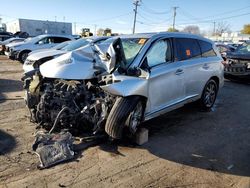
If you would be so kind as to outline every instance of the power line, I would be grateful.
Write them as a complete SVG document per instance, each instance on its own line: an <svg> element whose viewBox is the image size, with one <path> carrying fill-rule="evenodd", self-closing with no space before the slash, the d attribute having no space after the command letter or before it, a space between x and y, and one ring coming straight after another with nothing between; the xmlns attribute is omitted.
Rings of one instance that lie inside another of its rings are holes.
<svg viewBox="0 0 250 188"><path fill-rule="evenodd" d="M195 22L178 23L181 25L181 24L184 25L189 24L204 23L214 23L212 22L217 21L229 19L243 16L248 15L250 14L250 12L242 14L226 17L213 19L205 20L201 21L203 20Z"/></svg>
<svg viewBox="0 0 250 188"><path fill-rule="evenodd" d="M148 13L153 14L166 14L170 13L170 10L166 11L159 12L152 9L145 5L146 4L142 2L142 4L141 2L142 6Z"/></svg>
<svg viewBox="0 0 250 188"><path fill-rule="evenodd" d="M146 21L150 22L150 24L159 24L164 23L170 20L171 19L173 18L171 18L166 19L155 21L157 20L154 20L149 17L149 18L144 16L140 13L138 11L138 16L145 20Z"/></svg>
<svg viewBox="0 0 250 188"><path fill-rule="evenodd" d="M200 19L203 19L210 18L210 17L223 15L233 13L231 12L236 12L246 9L250 8L250 6L247 6L245 7L240 8L236 9L232 9L234 10L224 12L210 16L204 17Z"/></svg>
<svg viewBox="0 0 250 188"><path fill-rule="evenodd" d="M246 6L248 7L237 8L239 9L234 9L230 11L222 12L224 13L215 14L213 15L200 18L198 18L194 16L188 12L181 8L180 9L180 13L184 15L184 16L196 21L200 22L204 22L201 20L207 20L205 19L210 18L210 20L212 20L211 16L212 17L213 17L221 15L230 14L234 12L238 12L238 11L250 8L250 6ZM217 20L215 19L213 19L213 20Z"/></svg>

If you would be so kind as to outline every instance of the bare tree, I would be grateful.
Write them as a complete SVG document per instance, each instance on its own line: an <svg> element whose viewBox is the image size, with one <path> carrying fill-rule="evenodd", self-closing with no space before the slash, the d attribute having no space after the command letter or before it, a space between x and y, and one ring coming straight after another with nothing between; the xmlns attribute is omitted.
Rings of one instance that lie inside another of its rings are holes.
<svg viewBox="0 0 250 188"><path fill-rule="evenodd" d="M200 34L200 30L198 26L194 25L190 25L188 26L187 26L181 31L194 34Z"/></svg>
<svg viewBox="0 0 250 188"><path fill-rule="evenodd" d="M216 29L216 34L220 36L223 34L221 33L230 32L230 24L226 23L228 22L222 21L220 22L218 22Z"/></svg>

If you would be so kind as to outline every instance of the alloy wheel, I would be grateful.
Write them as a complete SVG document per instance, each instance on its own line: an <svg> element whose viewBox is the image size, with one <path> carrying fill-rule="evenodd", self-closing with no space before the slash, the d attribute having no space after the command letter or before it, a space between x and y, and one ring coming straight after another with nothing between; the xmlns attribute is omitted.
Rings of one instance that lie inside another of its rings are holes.
<svg viewBox="0 0 250 188"><path fill-rule="evenodd" d="M215 83L213 82L209 82L206 87L205 89L204 98L204 102L205 106L209 108L212 107L215 101L216 97L217 87Z"/></svg>
<svg viewBox="0 0 250 188"><path fill-rule="evenodd" d="M142 119L143 113L143 106L141 101L139 101L136 106L134 110L131 112L129 120L129 128L131 132L132 133L134 134L137 130L138 126L140 123Z"/></svg>

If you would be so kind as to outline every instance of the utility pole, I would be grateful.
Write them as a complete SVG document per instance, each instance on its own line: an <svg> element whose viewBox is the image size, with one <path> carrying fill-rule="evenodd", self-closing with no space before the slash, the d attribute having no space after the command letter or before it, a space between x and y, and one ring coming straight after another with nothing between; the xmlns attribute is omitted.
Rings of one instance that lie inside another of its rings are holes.
<svg viewBox="0 0 250 188"><path fill-rule="evenodd" d="M173 7L174 12L173 17L173 28L172 26L173 30L174 32L175 30L175 23L176 13L176 9L180 7L175 7L177 6Z"/></svg>
<svg viewBox="0 0 250 188"><path fill-rule="evenodd" d="M94 35L96 36L97 35L96 31L97 25L95 23L94 28Z"/></svg>
<svg viewBox="0 0 250 188"><path fill-rule="evenodd" d="M213 25L213 35L215 35L215 30L216 22L214 20Z"/></svg>
<svg viewBox="0 0 250 188"><path fill-rule="evenodd" d="M76 29L76 22L74 22L74 33L77 34Z"/></svg>
<svg viewBox="0 0 250 188"><path fill-rule="evenodd" d="M135 12L134 17L133 30L133 35L135 32L136 18L137 16L137 7L140 6L139 3L140 0L135 0L133 4L135 5L134 14Z"/></svg>

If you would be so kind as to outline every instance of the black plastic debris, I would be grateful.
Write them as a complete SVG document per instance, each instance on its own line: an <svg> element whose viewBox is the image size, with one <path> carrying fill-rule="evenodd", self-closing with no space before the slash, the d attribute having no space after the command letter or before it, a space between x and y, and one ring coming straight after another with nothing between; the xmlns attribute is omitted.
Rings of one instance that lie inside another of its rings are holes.
<svg viewBox="0 0 250 188"><path fill-rule="evenodd" d="M56 133L51 134L42 132L38 132L36 135L36 138L32 148L39 157L41 163L39 166L41 169L50 167L57 164L71 159L74 157L74 153L72 149L73 144L74 140L73 136L68 132L64 132Z"/></svg>

